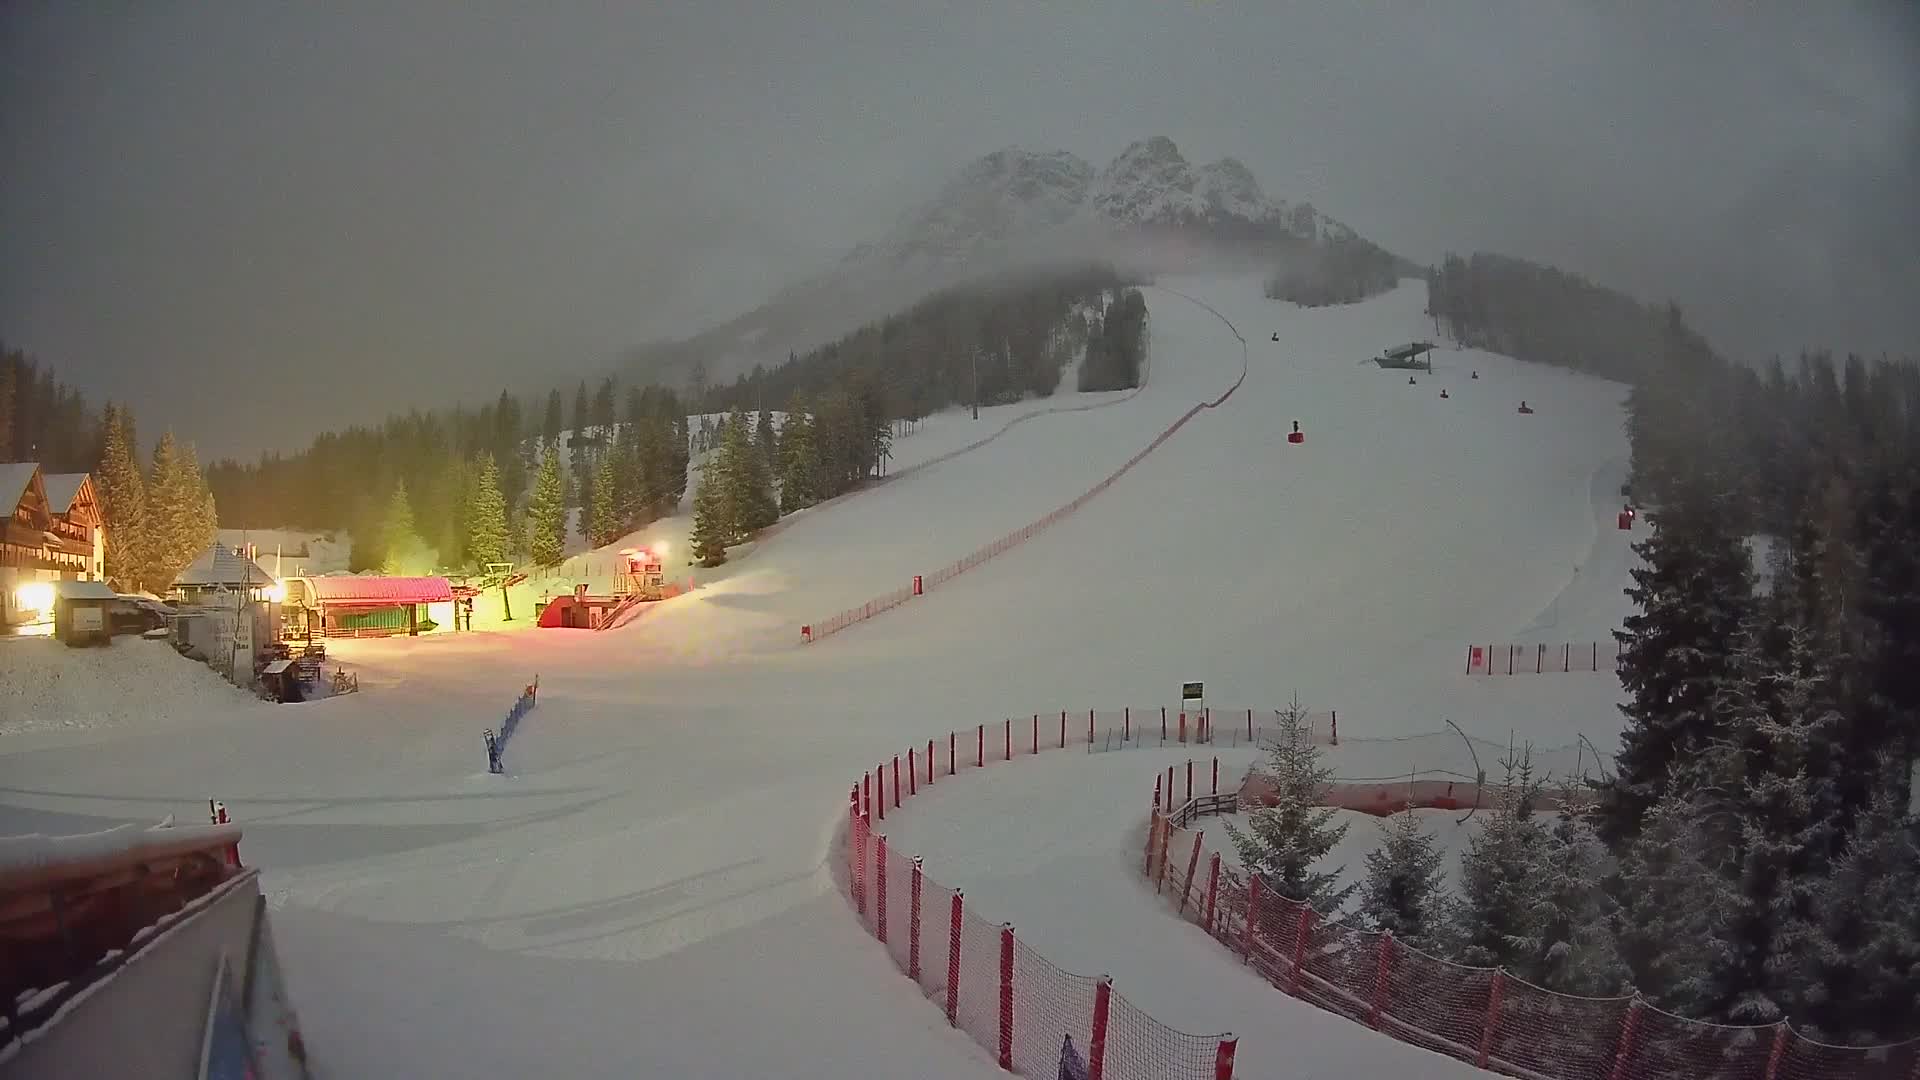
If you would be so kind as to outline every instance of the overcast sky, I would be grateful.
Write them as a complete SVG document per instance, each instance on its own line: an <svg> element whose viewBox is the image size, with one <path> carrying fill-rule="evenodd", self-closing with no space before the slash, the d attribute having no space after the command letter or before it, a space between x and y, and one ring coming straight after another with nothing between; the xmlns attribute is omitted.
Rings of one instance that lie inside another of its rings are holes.
<svg viewBox="0 0 1920 1080"><path fill-rule="evenodd" d="M603 366L625 346L729 318L877 232L972 157L1007 144L1070 149L1101 167L1130 140L1165 133L1195 162L1238 155L1274 196L1308 202L1422 262L1452 250L1494 249L1548 261L1647 297L1676 297L1716 342L1737 353L1793 352L1804 345L1920 352L1920 22L1914 3L1578 2L1284 4L1273 0L860 2L187 4L101 1L0 4L0 339L34 352L91 395L133 402L147 437L170 425L218 455L291 447L319 429Z"/></svg>

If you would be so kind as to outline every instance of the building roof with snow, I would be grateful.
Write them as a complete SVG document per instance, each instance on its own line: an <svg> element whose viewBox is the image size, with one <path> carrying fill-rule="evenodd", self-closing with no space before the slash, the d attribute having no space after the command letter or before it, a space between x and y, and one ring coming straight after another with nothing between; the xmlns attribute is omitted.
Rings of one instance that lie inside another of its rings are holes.
<svg viewBox="0 0 1920 1080"><path fill-rule="evenodd" d="M80 473L42 474L50 512L57 514L67 513L71 508L75 499L89 479L90 474L85 472Z"/></svg>
<svg viewBox="0 0 1920 1080"><path fill-rule="evenodd" d="M175 577L171 585L176 588L261 587L273 585L276 580L256 563L242 554L216 542Z"/></svg>
<svg viewBox="0 0 1920 1080"><path fill-rule="evenodd" d="M11 463L0 463L0 504L4 504L9 512L20 503L39 468L37 462L15 462Z"/></svg>
<svg viewBox="0 0 1920 1080"><path fill-rule="evenodd" d="M376 607L447 602L452 599L451 585L446 577L397 577L350 575L323 575L299 579L304 586L306 599L311 605L343 607L361 606Z"/></svg>

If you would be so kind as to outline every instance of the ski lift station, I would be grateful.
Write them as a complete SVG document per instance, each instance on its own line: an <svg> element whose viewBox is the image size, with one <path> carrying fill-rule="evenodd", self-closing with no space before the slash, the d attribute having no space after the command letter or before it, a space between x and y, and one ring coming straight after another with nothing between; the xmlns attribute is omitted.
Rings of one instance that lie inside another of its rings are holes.
<svg viewBox="0 0 1920 1080"><path fill-rule="evenodd" d="M1373 360L1383 369L1400 369L1432 371L1430 354L1437 347L1429 342L1412 342L1386 350Z"/></svg>

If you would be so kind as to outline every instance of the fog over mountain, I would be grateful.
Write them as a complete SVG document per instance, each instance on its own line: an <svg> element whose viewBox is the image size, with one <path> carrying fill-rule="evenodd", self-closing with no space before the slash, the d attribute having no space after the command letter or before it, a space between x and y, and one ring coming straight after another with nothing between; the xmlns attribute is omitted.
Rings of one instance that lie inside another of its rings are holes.
<svg viewBox="0 0 1920 1080"><path fill-rule="evenodd" d="M408 406L487 396L615 368L636 344L693 334L905 242L937 264L942 243L972 236L969 205L941 200L969 169L999 169L1036 187L1006 239L1103 215L1310 213L1420 262L1454 251L1499 250L1548 262L1647 297L1674 297L1719 346L1749 356L1809 346L1920 353L1920 63L1920 17L1905 3L1633 6L1503 0L1442 11L1346 5L1113 2L1101 5L877 3L760 5L718 0L702 5L626 7L427 2L384 8L8 5L0 15L0 136L9 175L0 208L0 338L31 350L93 396L133 400L147 434L171 424L210 454L251 453Z"/></svg>

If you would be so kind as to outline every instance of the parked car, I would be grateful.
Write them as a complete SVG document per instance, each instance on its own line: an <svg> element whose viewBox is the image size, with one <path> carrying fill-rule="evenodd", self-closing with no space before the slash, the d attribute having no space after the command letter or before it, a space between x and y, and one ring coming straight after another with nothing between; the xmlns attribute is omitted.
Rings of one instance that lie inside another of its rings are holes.
<svg viewBox="0 0 1920 1080"><path fill-rule="evenodd" d="M173 614L172 608L162 603L137 596L120 596L110 603L108 609L112 629L115 634L143 634L149 631L167 626Z"/></svg>

